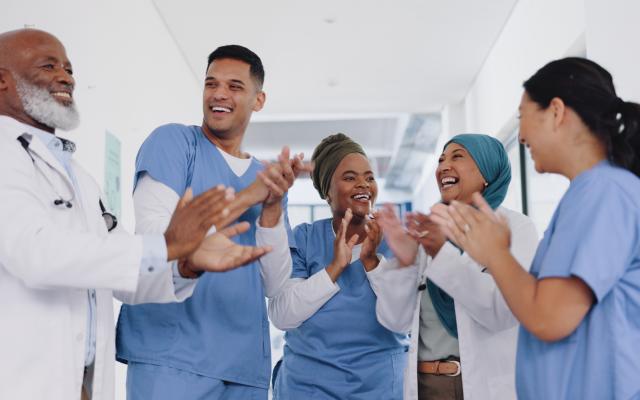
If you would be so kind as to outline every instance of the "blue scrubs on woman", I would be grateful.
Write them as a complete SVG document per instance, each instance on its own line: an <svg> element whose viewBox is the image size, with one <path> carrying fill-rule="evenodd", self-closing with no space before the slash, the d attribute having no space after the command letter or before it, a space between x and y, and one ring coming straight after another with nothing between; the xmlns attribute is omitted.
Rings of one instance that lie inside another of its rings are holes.
<svg viewBox="0 0 640 400"><path fill-rule="evenodd" d="M297 328L287 331L283 358L275 379L274 398L283 400L314 399L337 399L364 400L381 399L390 400L402 398L403 372L405 367L408 344L406 335L392 332L380 325L376 317L376 297L369 283L362 263L358 259L349 265L336 281L341 289L313 315ZM335 236L332 225L332 219L324 219L311 224L302 224L294 229L296 247L291 250L293 266L292 278L308 278L330 264L333 258ZM388 258L394 257L383 241L377 251Z"/></svg>
<svg viewBox="0 0 640 400"><path fill-rule="evenodd" d="M155 385L153 399L172 399L219 398L215 395L226 382L253 387L259 392L255 399L266 399L271 368L269 328L259 262L255 261L249 265L223 273L206 273L199 279L192 296L183 303L164 304L122 305L117 328L117 359L126 363L134 363L137 369L130 377L135 382L128 382L128 393L143 392L150 393L146 385ZM251 184L263 165L253 158L250 167L242 176L238 176L231 170L218 149L203 134L200 127L171 124L156 129L143 144L136 159L136 180L144 173L148 173L153 179L166 185L182 196L188 186L197 195L219 184L234 188L237 193ZM232 239L239 244L255 246L255 222L261 211L261 205L254 205L237 220L251 223L250 230ZM288 227L286 215L284 224Z"/></svg>
<svg viewBox="0 0 640 400"><path fill-rule="evenodd" d="M559 204L535 256L531 272L537 279L577 276L591 288L595 297L594 305L574 332L564 339L553 342L543 342L521 327L518 346L516 375L518 399L582 399L640 399L640 358L638 348L640 344L640 179L630 172L604 161L575 178Z"/></svg>

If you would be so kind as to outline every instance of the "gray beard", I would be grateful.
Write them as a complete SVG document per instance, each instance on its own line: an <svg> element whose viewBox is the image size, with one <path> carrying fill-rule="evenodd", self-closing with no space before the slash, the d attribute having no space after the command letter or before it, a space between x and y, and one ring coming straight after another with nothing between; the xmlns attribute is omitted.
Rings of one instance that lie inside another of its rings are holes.
<svg viewBox="0 0 640 400"><path fill-rule="evenodd" d="M68 106L61 105L47 90L32 84L20 78L16 77L16 90L25 112L32 118L42 124L51 128L64 130L67 131L76 128L79 124L79 114L74 103Z"/></svg>

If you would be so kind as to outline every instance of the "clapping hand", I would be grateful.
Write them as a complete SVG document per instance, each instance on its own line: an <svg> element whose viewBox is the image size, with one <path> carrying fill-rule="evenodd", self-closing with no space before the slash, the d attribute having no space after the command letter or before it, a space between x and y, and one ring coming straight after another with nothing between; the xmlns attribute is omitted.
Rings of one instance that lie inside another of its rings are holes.
<svg viewBox="0 0 640 400"><path fill-rule="evenodd" d="M449 206L438 204L432 208L433 221L438 224L446 236L453 241L478 263L490 269L493 258L501 257L510 251L510 241L511 231L505 218L495 213L479 193L473 193L472 198L473 203L478 209L454 200Z"/></svg>
<svg viewBox="0 0 640 400"><path fill-rule="evenodd" d="M187 189L185 193L179 201L164 234L167 247L168 262L174 260L186 257L197 249L212 226L219 230L228 224L229 207L235 196L232 189L219 185L194 198L191 189Z"/></svg>
<svg viewBox="0 0 640 400"><path fill-rule="evenodd" d="M407 266L412 265L415 261L418 248L418 244L403 227L401 222L395 213L393 206L386 204L375 214L376 220L381 229L387 243L397 259L402 266Z"/></svg>
<svg viewBox="0 0 640 400"><path fill-rule="evenodd" d="M375 219L368 219L365 223L365 229L366 235L361 248L360 259L366 271L368 272L376 268L380 261L377 254L377 249L382 240L382 231Z"/></svg>
<svg viewBox="0 0 640 400"><path fill-rule="evenodd" d="M271 250L271 247L257 247L240 245L232 241L231 237L241 234L249 230L250 226L249 222L242 222L226 228L208 236L204 240L195 252L188 256L185 263L180 264L180 273L184 276L189 277L193 277L204 271L213 272L222 272L230 270L249 263L257 259Z"/></svg>
<svg viewBox="0 0 640 400"><path fill-rule="evenodd" d="M418 242L431 257L435 257L446 241L446 236L439 227L432 219L431 216L423 214L419 212L409 212L406 217L406 222L408 234Z"/></svg>
<svg viewBox="0 0 640 400"><path fill-rule="evenodd" d="M304 155L301 153L290 158L290 152L289 148L285 146L278 157L277 162L271 163L265 163L265 168L257 173L257 183L261 184L266 190L266 193L260 218L260 225L264 227L272 227L276 225L282 213L282 200L285 195L293 184L295 180L302 172L311 170L311 165L303 162Z"/></svg>
<svg viewBox="0 0 640 400"><path fill-rule="evenodd" d="M291 157L289 148L285 146L277 157L277 161L273 163L265 163L265 169L258 172L258 178L267 188L269 192L263 204L267 206L280 202L284 196L291 187L298 176L304 171L309 172L312 170L312 165L303 161L304 154L300 153Z"/></svg>
<svg viewBox="0 0 640 400"><path fill-rule="evenodd" d="M338 229L334 243L334 256L331 264L326 269L333 282L336 282L339 276L342 272L351 262L353 248L357 242L359 237L356 233L350 238L347 239L347 230L353 216L352 209L347 209Z"/></svg>

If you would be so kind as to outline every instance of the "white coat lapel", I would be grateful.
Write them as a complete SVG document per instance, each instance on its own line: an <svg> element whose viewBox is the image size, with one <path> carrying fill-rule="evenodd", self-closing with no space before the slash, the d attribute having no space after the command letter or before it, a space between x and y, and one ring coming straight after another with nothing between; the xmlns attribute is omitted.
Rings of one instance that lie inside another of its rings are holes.
<svg viewBox="0 0 640 400"><path fill-rule="evenodd" d="M70 191L73 187L73 185L71 180L67 173L66 169L62 165L51 152L48 148L46 148L42 141L36 138L32 135L27 133L27 135L31 138L30 141L29 150L34 153L43 161L58 172L66 181ZM46 171L42 171L43 173L47 173ZM24 133L22 137L25 137Z"/></svg>

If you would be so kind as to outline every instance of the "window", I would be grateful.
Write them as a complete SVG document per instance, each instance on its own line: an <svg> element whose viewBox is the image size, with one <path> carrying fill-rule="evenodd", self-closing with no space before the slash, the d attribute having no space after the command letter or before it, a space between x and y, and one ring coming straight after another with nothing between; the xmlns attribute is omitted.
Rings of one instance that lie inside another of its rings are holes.
<svg viewBox="0 0 640 400"><path fill-rule="evenodd" d="M507 151L511 167L511 180L506 197L502 204L505 207L518 212L523 212L523 203L522 201L523 197L521 173L520 160L520 147L517 142L510 145L507 149Z"/></svg>

